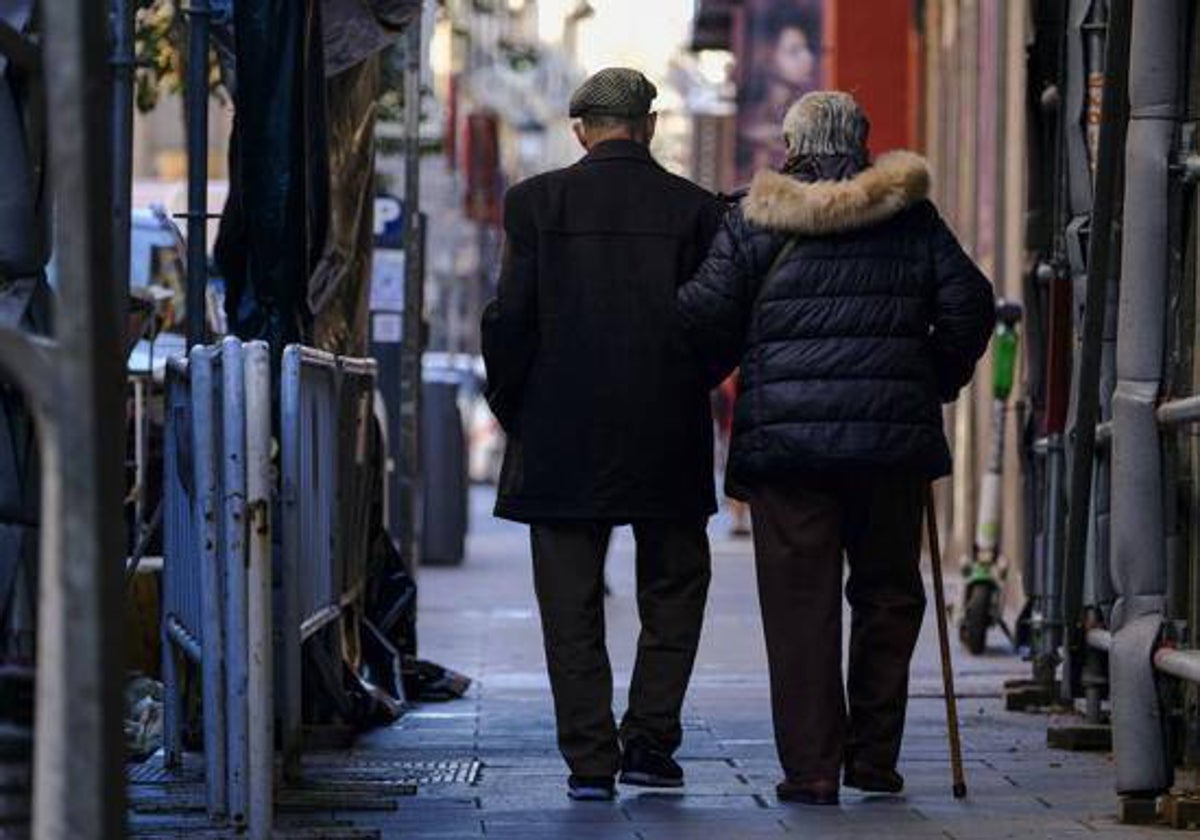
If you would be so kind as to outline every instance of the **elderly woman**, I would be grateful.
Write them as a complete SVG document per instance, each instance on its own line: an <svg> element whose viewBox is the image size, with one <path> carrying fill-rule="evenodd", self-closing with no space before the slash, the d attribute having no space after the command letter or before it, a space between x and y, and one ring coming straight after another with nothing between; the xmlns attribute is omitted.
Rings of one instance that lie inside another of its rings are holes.
<svg viewBox="0 0 1200 840"><path fill-rule="evenodd" d="M685 334L714 382L739 365L741 376L727 478L729 493L751 504L758 580L768 653L776 743L785 777L776 790L781 800L836 805L840 783L869 792L899 793L904 783L896 768L905 717L909 666L926 605L919 563L923 506L927 484L952 468L940 410L969 380L991 332L994 307L990 284L967 256L928 199L930 173L922 157L894 151L870 163L866 148L869 123L852 97L836 91L807 94L789 110L783 128L790 159L781 172L759 171L741 205L729 214L702 269L677 294ZM852 610L848 681L843 685L841 661L843 556L850 566L845 591Z"/></svg>

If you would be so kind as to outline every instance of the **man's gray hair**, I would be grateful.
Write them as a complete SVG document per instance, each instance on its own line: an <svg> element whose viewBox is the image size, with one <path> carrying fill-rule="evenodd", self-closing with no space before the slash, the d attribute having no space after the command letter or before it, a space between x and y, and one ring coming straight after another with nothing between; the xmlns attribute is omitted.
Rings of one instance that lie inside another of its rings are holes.
<svg viewBox="0 0 1200 840"><path fill-rule="evenodd" d="M783 132L790 159L805 155L844 155L865 156L869 131L869 122L856 101L850 94L838 91L816 91L804 95L789 109L784 119Z"/></svg>

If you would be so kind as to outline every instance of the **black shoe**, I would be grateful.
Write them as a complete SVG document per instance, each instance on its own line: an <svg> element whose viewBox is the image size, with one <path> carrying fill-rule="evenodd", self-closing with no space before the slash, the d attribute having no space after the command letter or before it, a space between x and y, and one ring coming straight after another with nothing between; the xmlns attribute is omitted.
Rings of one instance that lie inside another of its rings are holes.
<svg viewBox="0 0 1200 840"><path fill-rule="evenodd" d="M893 769L873 767L863 763L855 762L846 766L844 773L844 785L869 793L896 794L902 792L904 785L904 778Z"/></svg>
<svg viewBox="0 0 1200 840"><path fill-rule="evenodd" d="M669 756L637 744L632 744L627 747L623 756L621 773L619 779L622 784L646 787L678 788L683 786L683 769Z"/></svg>
<svg viewBox="0 0 1200 840"><path fill-rule="evenodd" d="M615 786L612 777L603 776L595 777L570 775L568 782L568 796L574 801L612 801L615 797Z"/></svg>
<svg viewBox="0 0 1200 840"><path fill-rule="evenodd" d="M776 788L777 797L781 802L821 806L835 806L839 804L839 792L837 779L808 782L798 782L787 780L779 783Z"/></svg>

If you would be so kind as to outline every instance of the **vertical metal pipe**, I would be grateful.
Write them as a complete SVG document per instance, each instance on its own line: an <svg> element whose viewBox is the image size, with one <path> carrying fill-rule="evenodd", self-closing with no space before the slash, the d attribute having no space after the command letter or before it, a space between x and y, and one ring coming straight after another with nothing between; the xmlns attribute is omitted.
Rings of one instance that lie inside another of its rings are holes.
<svg viewBox="0 0 1200 840"><path fill-rule="evenodd" d="M301 624L300 493L304 491L300 486L301 437L300 374L301 362L298 344L284 349L281 367L280 444L282 554L281 559L281 627L278 646L281 696L278 698L284 778L291 780L298 778L302 735Z"/></svg>
<svg viewBox="0 0 1200 840"><path fill-rule="evenodd" d="M1193 501L1187 552L1189 559L1187 626L1192 629L1192 644L1200 644L1197 631L1200 627L1200 523L1197 516L1198 506L1196 500L1200 495L1200 427L1193 425L1188 428L1190 486ZM1191 232L1190 258L1193 275L1187 282L1193 283L1192 301L1194 309L1191 340L1193 348L1200 348L1200 189L1196 189L1192 198L1192 210L1193 228ZM1196 764L1196 750L1200 748L1200 739L1196 730L1200 723L1195 715L1191 715L1188 722L1189 730L1187 741L1189 746L1185 759L1185 763ZM1192 378L1192 393L1200 393L1200 360L1193 351ZM1196 709L1196 702L1200 695L1200 688L1189 686L1191 696L1187 699ZM1193 68L1200 67L1200 50L1193 54ZM1200 34L1200 15L1195 20L1196 32ZM1193 43L1200 43L1200 38L1193 38ZM1197 77L1194 69L1192 79Z"/></svg>
<svg viewBox="0 0 1200 840"><path fill-rule="evenodd" d="M954 123L948 148L957 148L958 154L954 155L948 173L952 177L954 203L951 216L956 230L968 251L977 256L976 203L975 199L976 103L978 68L977 31L973 28L975 1L957 3L954 21L954 60L958 73L947 80L953 87ZM951 557L970 557L974 529L973 483L975 472L975 388L969 383L959 394L954 406L953 460L957 468L951 478L952 507L951 528Z"/></svg>
<svg viewBox="0 0 1200 840"><path fill-rule="evenodd" d="M227 813L226 713L224 679L223 609L220 538L219 466L214 443L218 420L214 410L213 350L196 345L190 353L189 366L191 381L193 447L193 502L196 509L195 520L199 528L201 572L202 701L205 771L208 814L213 818L223 818Z"/></svg>
<svg viewBox="0 0 1200 840"><path fill-rule="evenodd" d="M245 512L246 495L244 359L240 340L228 336L221 345L221 447L219 452L220 486L221 543L219 553L224 582L223 622L227 737L226 756L228 800L228 815L236 823L243 822L246 814L247 738L247 572Z"/></svg>
<svg viewBox="0 0 1200 840"><path fill-rule="evenodd" d="M186 317L188 346L204 343L206 332L205 310L207 279L207 245L206 241L208 158L209 42L210 9L209 0L189 0L188 8L189 36L186 95L188 169L187 174L187 298Z"/></svg>
<svg viewBox="0 0 1200 840"><path fill-rule="evenodd" d="M274 723L273 704L272 600L271 479L271 430L272 408L269 349L265 343L255 342L245 346L244 361L246 440L246 497L248 546L247 569L247 627L248 649L247 664L248 754L248 808L246 817L249 840L270 840L273 818Z"/></svg>
<svg viewBox="0 0 1200 840"><path fill-rule="evenodd" d="M996 74L995 94L996 98L995 138L994 189L993 234L993 282L1002 297L1008 295L1007 282L1007 190L1005 161L1008 138L1007 114L1009 50L1009 10L1006 3L998 1L993 8L995 32L994 42Z"/></svg>
<svg viewBox="0 0 1200 840"><path fill-rule="evenodd" d="M1162 791L1171 784L1171 769L1150 660L1163 620L1167 582L1165 542L1162 451L1155 409L1162 385L1169 267L1169 164L1180 117L1179 36L1184 0L1133 3L1129 79L1130 120L1126 156L1124 233L1117 350L1117 384L1113 404L1113 447L1112 574L1117 596L1112 615L1113 637L1111 668L1118 792Z"/></svg>
<svg viewBox="0 0 1200 840"><path fill-rule="evenodd" d="M1043 566L1041 623L1034 663L1034 678L1048 687L1054 684L1059 659L1058 646L1062 624L1061 582L1060 577L1063 542L1063 520L1061 514L1064 504L1063 480L1064 476L1065 446L1062 434L1055 434L1050 437L1046 461L1047 475L1047 516L1045 562Z"/></svg>
<svg viewBox="0 0 1200 840"><path fill-rule="evenodd" d="M107 4L86 0L59 0L41 5L51 178L57 201L55 245L61 306L57 308L55 328L60 354L54 367L56 396L53 406L61 421L44 430L42 450L43 522L40 565L32 835L42 840L113 840L124 835L123 745L121 723L123 533L121 512L124 427L123 373L119 291L111 275L111 136L94 128L107 125L110 91L107 64Z"/></svg>
<svg viewBox="0 0 1200 840"><path fill-rule="evenodd" d="M1043 272L1049 287L1049 303L1046 388L1047 392L1045 420L1048 442L1046 458L1045 541L1040 564L1040 596L1035 614L1036 648L1033 662L1034 678L1048 689L1053 687L1059 661L1059 647L1062 625L1061 585L1065 518L1065 433L1069 407L1071 352L1071 282L1064 265L1046 264Z"/></svg>
<svg viewBox="0 0 1200 840"><path fill-rule="evenodd" d="M1131 0L1110 0L1105 48L1103 93L1092 210L1082 332L1077 373L1073 383L1075 411L1074 440L1069 468L1069 508L1066 535L1066 552L1063 571L1064 621L1066 632L1064 683L1071 697L1078 696L1086 649L1083 621L1084 583L1088 534L1093 495L1092 479L1096 454L1095 427L1100 418L1100 382L1108 280L1115 267L1112 263L1113 239L1110 233L1116 220L1119 185L1116 176L1124 146L1126 122L1125 101L1128 73Z"/></svg>
<svg viewBox="0 0 1200 840"><path fill-rule="evenodd" d="M132 187L133 127L133 90L135 65L134 34L136 3L132 0L112 0L113 50L111 64L113 72L112 125L113 148L112 153L113 187L112 198L112 258L114 287L120 290L129 285Z"/></svg>
<svg viewBox="0 0 1200 840"><path fill-rule="evenodd" d="M140 537L145 521L145 507L148 451L147 447L146 390L146 382L141 376L133 378L134 442L134 533Z"/></svg>
<svg viewBox="0 0 1200 840"><path fill-rule="evenodd" d="M401 483L403 551L407 563L414 572L419 565L421 508L420 409L422 378L424 280L420 256L420 121L422 29L420 17L410 20L406 30L405 103L405 238L406 270L400 383L401 467L403 478Z"/></svg>
<svg viewBox="0 0 1200 840"><path fill-rule="evenodd" d="M163 499L166 506L162 534L163 545L161 654L163 690L163 733L164 767L177 768L183 761L182 726L184 715L180 652L169 631L171 613L179 609L182 598L182 566L194 564L195 536L191 511L182 510L180 503L186 496L185 486L191 485L191 477L182 482L184 435L190 435L190 400L187 389L188 376L185 365L172 363L166 367L163 405L164 427L163 439L164 463ZM184 535L191 533L193 552L185 557L182 547L185 543ZM197 632L198 628L193 621L192 631Z"/></svg>
<svg viewBox="0 0 1200 840"><path fill-rule="evenodd" d="M1045 363L1045 411L1043 421L1050 444L1045 462L1046 482L1044 545L1040 558L1041 591L1035 612L1040 621L1033 665L1034 677L1048 689L1052 688L1058 664L1058 644L1061 627L1061 603L1057 595L1061 579L1065 498L1063 491L1065 465L1064 438L1069 409L1072 336L1071 281L1067 267L1066 229L1069 216L1066 120L1068 69L1067 35L1069 22L1064 4L1049 4L1058 11L1046 21L1053 27L1048 34L1056 42L1053 51L1053 83L1043 91L1043 103L1047 110L1046 153L1052 155L1049 208L1046 231L1049 248L1038 271L1038 279L1047 286Z"/></svg>

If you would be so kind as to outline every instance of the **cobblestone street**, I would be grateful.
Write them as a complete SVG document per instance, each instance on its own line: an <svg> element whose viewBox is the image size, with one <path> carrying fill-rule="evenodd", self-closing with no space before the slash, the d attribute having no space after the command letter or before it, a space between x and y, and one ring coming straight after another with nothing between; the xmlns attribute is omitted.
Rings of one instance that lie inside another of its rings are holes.
<svg viewBox="0 0 1200 840"><path fill-rule="evenodd" d="M680 755L688 783L681 793L657 793L625 788L615 804L573 804L565 796L565 769L555 749L550 699L531 585L526 530L491 519L489 493L477 491L473 499L473 530L465 567L422 570L420 614L423 656L472 675L476 682L466 700L418 708L393 728L367 737L356 751L417 760L477 758L484 764L476 785L425 786L417 797L401 799L398 812L377 816L387 838L469 838L677 840L732 838L747 840L797 834L810 838L872 837L973 839L1098 837L1113 840L1172 836L1166 831L1118 826L1110 757L1052 751L1045 747L1047 717L1004 712L999 691L1004 678L1026 675L1027 667L1000 649L974 660L956 651L970 798L960 804L951 797L934 623L928 613L914 674L902 771L908 782L904 797L868 797L844 790L840 809L779 805L772 790L779 777L771 736L765 663L749 542L726 539L727 522L713 521L714 577L702 647L685 714L685 741ZM636 632L631 535L618 530L610 559L609 641L616 674L618 713L628 681Z"/></svg>

